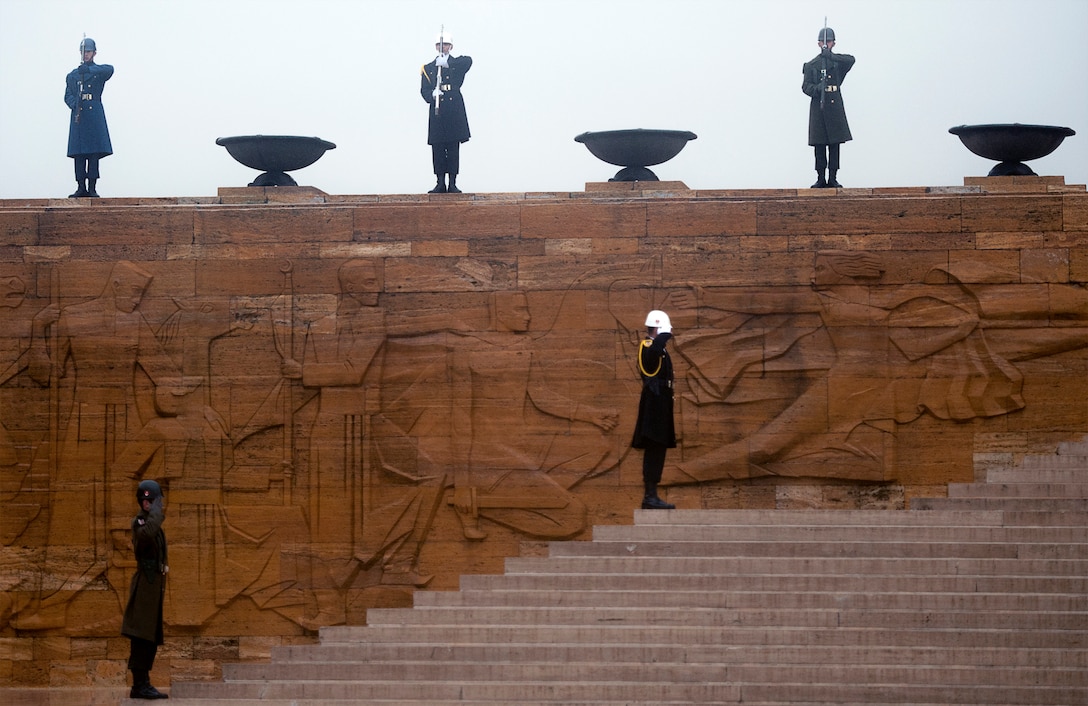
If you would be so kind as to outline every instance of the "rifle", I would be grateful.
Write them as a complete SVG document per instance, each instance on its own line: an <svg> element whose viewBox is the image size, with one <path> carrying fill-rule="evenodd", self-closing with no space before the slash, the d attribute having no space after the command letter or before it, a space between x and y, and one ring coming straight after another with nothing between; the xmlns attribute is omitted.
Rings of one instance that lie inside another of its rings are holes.
<svg viewBox="0 0 1088 706"><path fill-rule="evenodd" d="M79 73L80 78L79 79L78 86L79 92L76 99L77 100L76 113L74 120L74 122L78 124L80 122L82 107L84 88L82 77L83 73ZM84 62L86 37L85 32L83 38L80 43L80 67Z"/></svg>
<svg viewBox="0 0 1088 706"><path fill-rule="evenodd" d="M825 21L823 30L821 34L821 53L822 67L820 104L821 110L824 108L826 92L827 68L827 60L825 51L827 39L827 18L825 15Z"/></svg>
<svg viewBox="0 0 1088 706"><path fill-rule="evenodd" d="M439 113L440 103L442 94L441 90L442 78L442 67L436 64L436 82L434 98L434 113L437 117ZM444 44L444 25L442 25L440 30L439 41L439 52L441 55Z"/></svg>

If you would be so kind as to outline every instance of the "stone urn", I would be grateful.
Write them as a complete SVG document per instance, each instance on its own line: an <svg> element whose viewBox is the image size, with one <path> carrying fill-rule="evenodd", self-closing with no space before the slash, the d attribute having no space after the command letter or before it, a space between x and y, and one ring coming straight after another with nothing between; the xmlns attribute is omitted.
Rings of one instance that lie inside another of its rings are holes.
<svg viewBox="0 0 1088 706"><path fill-rule="evenodd" d="M335 144L316 137L257 135L217 138L216 144L223 146L234 159L244 165L262 172L249 186L297 186L297 182L285 172L301 169L315 163L326 151L336 148Z"/></svg>
<svg viewBox="0 0 1088 706"><path fill-rule="evenodd" d="M984 158L999 161L990 171L987 176L1036 176L1035 172L1023 162L1043 157L1053 152L1066 137L1074 135L1075 131L1066 127L1012 123L1005 124L962 125L948 129L950 133L958 136L962 143L973 153Z"/></svg>
<svg viewBox="0 0 1088 706"><path fill-rule="evenodd" d="M698 138L695 134L689 131L646 129L628 129L582 133L575 137L575 141L584 144L593 155L609 164L624 167L608 181L618 182L645 181L659 181L658 177L648 167L663 163L676 156L688 141Z"/></svg>

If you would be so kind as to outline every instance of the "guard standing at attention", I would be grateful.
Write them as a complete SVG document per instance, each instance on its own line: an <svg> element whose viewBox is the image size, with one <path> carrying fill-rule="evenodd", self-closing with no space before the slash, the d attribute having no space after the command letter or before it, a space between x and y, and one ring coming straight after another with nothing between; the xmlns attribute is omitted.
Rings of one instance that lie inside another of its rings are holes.
<svg viewBox="0 0 1088 706"><path fill-rule="evenodd" d="M163 610L166 576L168 571L166 538L162 526L165 518L161 488L155 480L143 480L138 486L136 496L141 510L131 523L132 541L137 567L131 583L128 602L124 613L121 632L130 639L130 653L128 667L134 678L129 698L144 699L164 699L169 697L151 686L150 677L158 646L163 644Z"/></svg>
<svg viewBox="0 0 1088 706"><path fill-rule="evenodd" d="M818 44L822 53L803 65L803 76L802 91L810 97L809 124L809 145L815 148L815 166L818 177L812 188L842 187L837 180L841 144L852 139L842 100L841 85L846 75L855 63L855 58L850 55L833 53L835 34L833 30L825 26L818 35Z"/></svg>
<svg viewBox="0 0 1088 706"><path fill-rule="evenodd" d="M437 37L435 47L438 55L434 60L423 65L421 71L421 96L429 105L428 143L432 148L433 169L437 179L436 186L428 193L462 193L455 183L459 170L459 146L471 138L466 111L461 91L465 76L472 66L472 59L468 56L455 57L451 55L453 47L452 36L444 31ZM448 187L445 181L448 174Z"/></svg>
<svg viewBox="0 0 1088 706"><path fill-rule="evenodd" d="M631 447L643 450L643 466L644 498L641 505L641 509L674 509L675 505L666 502L658 497L657 488L662 476L667 449L676 447L673 389L674 381L673 366L665 345L672 338L670 317L659 309L648 312L646 323L648 338L640 343L637 362L642 384L637 420Z"/></svg>
<svg viewBox="0 0 1088 706"><path fill-rule="evenodd" d="M101 98L105 82L111 78L114 72L113 66L95 64L96 46L93 39L85 38L80 43L81 64L67 75L66 82L65 102L71 110L71 116L68 145L68 156L74 159L77 190L70 197L98 197L95 184L99 178L99 160L113 152Z"/></svg>

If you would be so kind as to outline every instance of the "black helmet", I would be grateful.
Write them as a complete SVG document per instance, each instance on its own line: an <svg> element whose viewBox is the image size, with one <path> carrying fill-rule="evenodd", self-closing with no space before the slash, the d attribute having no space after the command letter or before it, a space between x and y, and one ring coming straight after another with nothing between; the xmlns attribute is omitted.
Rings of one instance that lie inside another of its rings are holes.
<svg viewBox="0 0 1088 706"><path fill-rule="evenodd" d="M136 494L138 503L142 503L142 501L147 500L153 502L162 496L162 492L158 483L154 480L144 480L139 483Z"/></svg>
<svg viewBox="0 0 1088 706"><path fill-rule="evenodd" d="M834 30L830 28L826 27L820 30L818 37L818 42L832 42L836 40Z"/></svg>

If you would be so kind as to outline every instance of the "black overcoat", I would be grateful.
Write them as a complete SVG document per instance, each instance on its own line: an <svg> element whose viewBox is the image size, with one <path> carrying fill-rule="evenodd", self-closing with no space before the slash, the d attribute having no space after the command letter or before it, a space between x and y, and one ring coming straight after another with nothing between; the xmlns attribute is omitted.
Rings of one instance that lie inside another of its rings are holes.
<svg viewBox="0 0 1088 706"><path fill-rule="evenodd" d="M164 515L161 505L153 506L149 513L142 512L132 520L132 541L137 563L137 568L131 582L128 602L124 614L121 631L123 635L153 642L159 645L163 644L163 612L167 559L167 543L162 527Z"/></svg>
<svg viewBox="0 0 1088 706"><path fill-rule="evenodd" d="M421 96L429 105L428 144L432 145L452 142L463 143L471 139L466 110L461 90L466 75L473 63L470 56L450 57L448 59L448 68L441 68L441 86L443 93L440 99L437 115L434 109L434 99L433 92L438 80L438 68L433 61L423 65L421 69Z"/></svg>
<svg viewBox="0 0 1088 706"><path fill-rule="evenodd" d="M668 333L660 333L651 341L644 341L639 347L638 364L642 385L638 414L632 441L632 447L642 449L649 445L663 445L668 448L676 448L673 405L673 366L665 345L672 336Z"/></svg>
<svg viewBox="0 0 1088 706"><path fill-rule="evenodd" d="M71 110L69 135L67 156L103 157L113 153L111 142L101 98L105 82L111 78L114 72L113 65L96 65L93 61L82 64L67 75L66 82L65 102Z"/></svg>
<svg viewBox="0 0 1088 706"><path fill-rule="evenodd" d="M845 77L856 61L852 55L830 53L819 56L804 64L802 90L810 99L808 144L813 146L843 143L852 139L844 108L840 87ZM826 86L836 87L834 91L821 91L819 85L826 65ZM821 108L821 93L824 98Z"/></svg>

